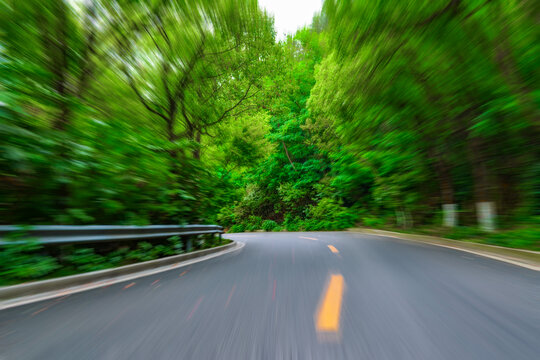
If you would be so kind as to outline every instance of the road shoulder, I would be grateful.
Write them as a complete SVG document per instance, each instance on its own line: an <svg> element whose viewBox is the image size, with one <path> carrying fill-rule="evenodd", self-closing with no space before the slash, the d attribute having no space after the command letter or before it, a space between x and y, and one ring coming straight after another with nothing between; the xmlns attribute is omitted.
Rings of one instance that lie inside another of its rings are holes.
<svg viewBox="0 0 540 360"><path fill-rule="evenodd" d="M412 241L427 244L449 248L470 253L508 263L536 271L540 271L540 252L502 247L468 242L448 239L438 237L422 235L401 233L377 229L361 228L350 228L348 231L377 236L394 238L408 241Z"/></svg>
<svg viewBox="0 0 540 360"><path fill-rule="evenodd" d="M103 270L46 280L10 286L0 287L0 310L72 294L106 286L179 268L210 259L242 249L245 243L234 241L229 244L217 247L159 259Z"/></svg>

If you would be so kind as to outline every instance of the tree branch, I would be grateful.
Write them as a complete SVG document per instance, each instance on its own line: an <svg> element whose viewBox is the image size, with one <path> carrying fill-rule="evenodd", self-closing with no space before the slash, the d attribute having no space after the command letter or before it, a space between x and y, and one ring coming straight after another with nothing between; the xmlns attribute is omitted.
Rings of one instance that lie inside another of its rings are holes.
<svg viewBox="0 0 540 360"><path fill-rule="evenodd" d="M286 155L290 163L293 168L293 169L296 173L296 169L292 161L287 148L283 140L282 143L282 144L284 148Z"/></svg>
<svg viewBox="0 0 540 360"><path fill-rule="evenodd" d="M210 123L205 124L208 128L208 126L212 126L220 122L232 111L239 106L242 102L248 98L248 94L251 88L252 84L250 83L243 96L231 107L223 112L222 114L217 120ZM255 95L256 93L249 96L251 97Z"/></svg>
<svg viewBox="0 0 540 360"><path fill-rule="evenodd" d="M169 120L168 118L157 110L151 107L145 99L137 88L133 78L130 73L125 64L124 63L121 67L122 71L128 79L128 82L130 86L142 104L147 110L163 119L168 122ZM155 104L152 105L156 106Z"/></svg>

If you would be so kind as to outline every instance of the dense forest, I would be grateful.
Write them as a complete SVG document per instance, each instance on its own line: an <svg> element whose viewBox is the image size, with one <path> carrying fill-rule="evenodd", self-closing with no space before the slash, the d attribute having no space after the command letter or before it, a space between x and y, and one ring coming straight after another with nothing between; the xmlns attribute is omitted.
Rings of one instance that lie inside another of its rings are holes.
<svg viewBox="0 0 540 360"><path fill-rule="evenodd" d="M538 228L540 212L540 119L538 2L526 0L493 1L487 0L327 0L310 25L278 41L271 17L253 0L129 1L8 0L0 2L0 221L4 224L166 224L217 223L233 231L274 230L336 230L358 225L414 228L422 226L481 229Z"/></svg>

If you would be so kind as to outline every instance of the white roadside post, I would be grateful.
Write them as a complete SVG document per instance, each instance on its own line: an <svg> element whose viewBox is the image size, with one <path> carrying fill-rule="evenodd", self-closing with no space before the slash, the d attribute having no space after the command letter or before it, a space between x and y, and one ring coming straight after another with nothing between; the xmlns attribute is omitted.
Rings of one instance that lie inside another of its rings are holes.
<svg viewBox="0 0 540 360"><path fill-rule="evenodd" d="M488 232L493 232L495 229L495 217L496 211L494 202L479 202L475 205L477 205L477 217L478 223L481 229Z"/></svg>
<svg viewBox="0 0 540 360"><path fill-rule="evenodd" d="M450 227L455 227L457 224L457 204L444 204L442 205L443 213L443 226Z"/></svg>

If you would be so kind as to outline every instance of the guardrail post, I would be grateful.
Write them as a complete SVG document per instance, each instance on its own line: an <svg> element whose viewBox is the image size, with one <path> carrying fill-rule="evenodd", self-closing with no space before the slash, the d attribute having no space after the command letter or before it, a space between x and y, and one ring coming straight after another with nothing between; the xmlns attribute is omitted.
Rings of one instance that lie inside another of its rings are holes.
<svg viewBox="0 0 540 360"><path fill-rule="evenodd" d="M193 246L192 242L192 238L191 236L187 236L187 239L185 243L186 244L186 248L185 250L186 252L190 252L191 251Z"/></svg>

